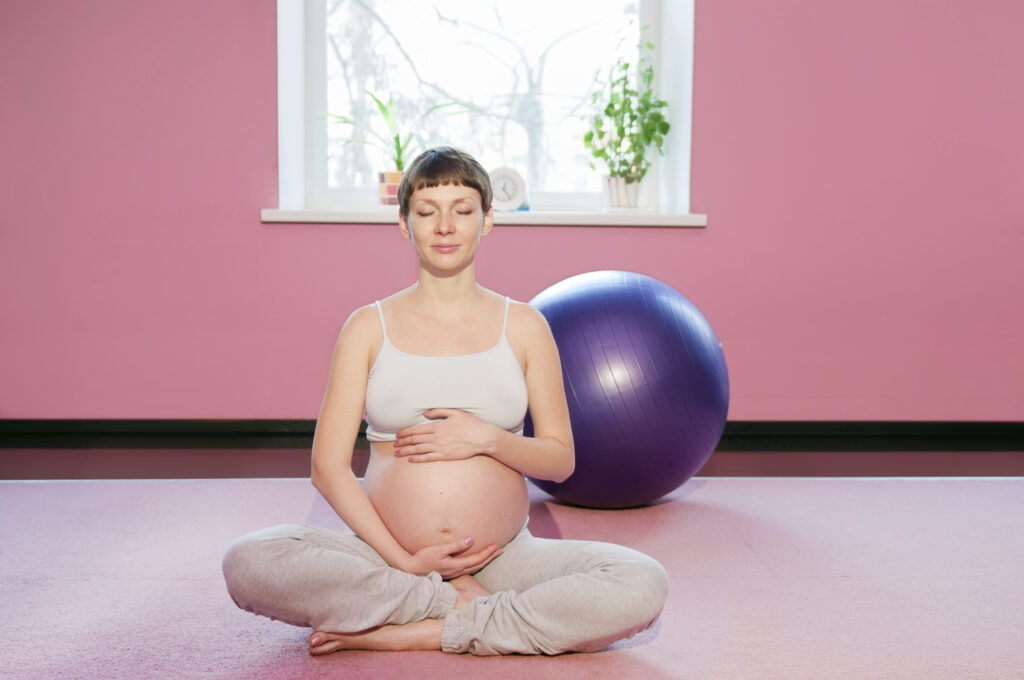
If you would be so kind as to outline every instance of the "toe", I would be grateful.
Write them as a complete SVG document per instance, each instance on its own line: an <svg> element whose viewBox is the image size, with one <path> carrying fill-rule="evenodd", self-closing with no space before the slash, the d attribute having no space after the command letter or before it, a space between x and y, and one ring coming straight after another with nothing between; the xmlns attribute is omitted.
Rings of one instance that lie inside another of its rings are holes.
<svg viewBox="0 0 1024 680"><path fill-rule="evenodd" d="M320 631L314 631L309 638L309 646L311 655L321 655L333 652L344 647L344 643L347 637L344 635Z"/></svg>
<svg viewBox="0 0 1024 680"><path fill-rule="evenodd" d="M310 650L310 654L315 656L326 655L338 650L342 647L341 642L337 640L327 640L315 646L311 645Z"/></svg>

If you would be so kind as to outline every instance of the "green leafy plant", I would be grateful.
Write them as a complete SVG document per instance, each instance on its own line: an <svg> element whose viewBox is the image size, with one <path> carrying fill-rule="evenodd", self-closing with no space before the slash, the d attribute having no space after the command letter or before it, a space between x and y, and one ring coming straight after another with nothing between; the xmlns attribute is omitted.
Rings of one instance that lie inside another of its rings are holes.
<svg viewBox="0 0 1024 680"><path fill-rule="evenodd" d="M419 129L427 118L440 109L457 105L457 102L444 103L430 107L406 128L402 128L396 107L391 96L385 102L370 91L365 91L373 100L387 128L386 133L382 133L371 123L356 120L349 116L328 113L327 116L339 123L363 129L368 135L369 139L349 139L345 144L359 143L373 146L383 151L393 163L395 170L403 171L415 153L425 146Z"/></svg>
<svg viewBox="0 0 1024 680"><path fill-rule="evenodd" d="M648 150L653 147L659 154L663 153L664 140L671 127L667 119L667 102L656 97L653 90L654 70L648 55L655 45L649 41L644 41L636 65L621 57L607 70L607 78L602 78L600 71L596 81L600 86L591 96L596 111L590 119L590 129L584 134L584 144L594 158L589 165L596 170L595 160L603 161L611 177L623 177L628 184L641 181L651 166Z"/></svg>

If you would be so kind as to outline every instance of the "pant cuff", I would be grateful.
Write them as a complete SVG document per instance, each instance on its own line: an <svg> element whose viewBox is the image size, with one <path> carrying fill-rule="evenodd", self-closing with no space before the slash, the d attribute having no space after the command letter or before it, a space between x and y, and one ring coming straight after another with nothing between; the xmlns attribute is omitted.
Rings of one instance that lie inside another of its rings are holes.
<svg viewBox="0 0 1024 680"><path fill-rule="evenodd" d="M485 597L478 597L461 609L451 611L445 619L441 636L441 650L450 653L469 653L481 656L496 655L509 652L502 649L497 649L483 640L484 632L499 600L515 595L512 591L504 591Z"/></svg>
<svg viewBox="0 0 1024 680"><path fill-rule="evenodd" d="M438 582L436 591L435 606L427 617L429 618L445 618L453 609L457 599L457 592L451 584L443 580L439 574L431 573L430 577L432 581L436 577Z"/></svg>

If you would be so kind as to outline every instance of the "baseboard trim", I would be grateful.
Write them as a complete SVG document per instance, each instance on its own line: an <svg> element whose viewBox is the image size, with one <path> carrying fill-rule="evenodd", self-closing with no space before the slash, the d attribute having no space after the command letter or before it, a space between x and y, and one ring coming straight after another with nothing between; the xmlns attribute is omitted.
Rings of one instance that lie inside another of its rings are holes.
<svg viewBox="0 0 1024 680"><path fill-rule="evenodd" d="M193 448L216 449L310 449L316 420L255 419L251 420L155 419L9 419L0 421L0 448L30 448L105 449L128 448L181 449ZM365 432L365 422L360 432Z"/></svg>
<svg viewBox="0 0 1024 680"><path fill-rule="evenodd" d="M94 479L276 477L309 478L310 452L315 424L313 420L0 420L0 480L35 479ZM728 422L718 448L697 475L705 477L753 476L762 477L883 477L1024 476L1024 423L988 422L743 422ZM362 435L356 441L352 469L362 475L369 458L369 444Z"/></svg>
<svg viewBox="0 0 1024 680"><path fill-rule="evenodd" d="M717 451L769 451L825 452L832 451L854 452L943 451L1024 451L1024 422L993 422L891 421L786 421L764 422L742 421L727 423Z"/></svg>
<svg viewBox="0 0 1024 680"><path fill-rule="evenodd" d="M118 419L0 419L0 448L113 448L310 449L315 425L315 420L254 419L250 420L153 419L143 420ZM862 421L729 421L716 450L733 452L926 451L1024 451L1024 422ZM359 435L366 433L364 423Z"/></svg>

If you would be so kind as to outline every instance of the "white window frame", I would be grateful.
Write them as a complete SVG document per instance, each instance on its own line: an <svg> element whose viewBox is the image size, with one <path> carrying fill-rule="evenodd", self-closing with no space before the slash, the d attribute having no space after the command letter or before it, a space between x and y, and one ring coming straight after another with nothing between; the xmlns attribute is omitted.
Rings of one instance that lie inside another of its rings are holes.
<svg viewBox="0 0 1024 680"><path fill-rule="evenodd" d="M672 130L665 143L665 154L654 163L643 186L647 194L640 199L649 208L588 210L496 212L496 223L501 224L704 227L707 223L706 215L689 213L694 0L640 0L641 23L650 27L655 39L656 86L660 96L670 102L669 113ZM324 209L316 205L316 198L309 188L310 165L325 148L326 120L308 114L318 111L310 93L318 92L313 83L325 77L321 60L309 59L307 55L318 47L306 41L321 34L324 17L315 0L277 0L278 58L278 100L279 204L277 208L264 208L261 213L262 222L323 223L396 223L396 211L393 206ZM659 78L665 69L657 66L666 58L676 65L671 80ZM317 124L306 133L307 122L315 120Z"/></svg>

